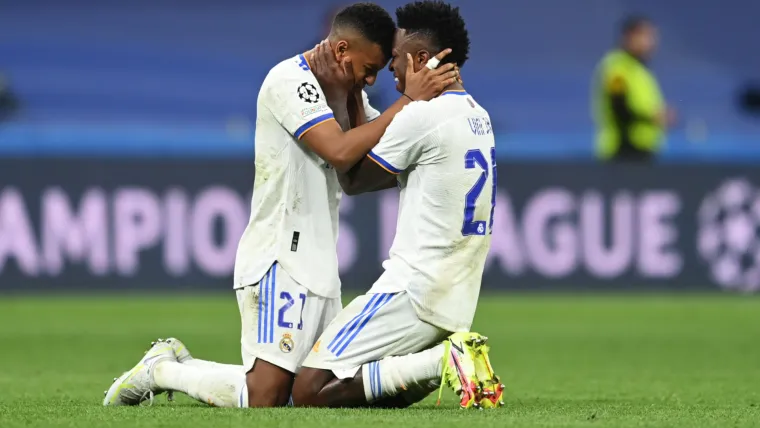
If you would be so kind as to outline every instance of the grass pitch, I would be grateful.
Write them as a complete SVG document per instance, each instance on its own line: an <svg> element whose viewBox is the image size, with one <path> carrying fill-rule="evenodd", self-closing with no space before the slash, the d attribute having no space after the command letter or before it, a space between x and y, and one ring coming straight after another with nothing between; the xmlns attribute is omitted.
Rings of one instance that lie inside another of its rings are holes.
<svg viewBox="0 0 760 428"><path fill-rule="evenodd" d="M5 297L0 300L0 427L266 427L330 427L394 426L407 428L486 425L491 427L566 426L676 426L693 427L760 426L760 299L734 296L591 296L483 295L474 329L490 337L492 362L507 386L506 408L489 411L464 411L457 408L453 394L447 393L443 405L436 409L433 397L411 409L394 411L290 409L255 410L213 409L180 396L173 404L158 396L153 407L101 408L102 394L115 376L134 365L153 338L174 335L184 340L196 357L232 363L239 361L239 320L233 292L220 296L176 297L23 298Z"/></svg>

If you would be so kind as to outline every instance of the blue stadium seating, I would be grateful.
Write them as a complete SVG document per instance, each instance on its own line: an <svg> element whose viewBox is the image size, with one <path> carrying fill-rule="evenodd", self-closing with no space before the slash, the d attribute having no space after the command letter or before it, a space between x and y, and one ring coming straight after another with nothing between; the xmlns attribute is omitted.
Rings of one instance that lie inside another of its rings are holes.
<svg viewBox="0 0 760 428"><path fill-rule="evenodd" d="M247 0L200 1L196 0L134 1L127 3L90 0L34 0L23 2L4 2L0 20L0 68L9 78L25 105L15 127L66 124L116 123L123 126L225 129L231 120L254 117L258 84L273 64L312 45L324 30L326 13L337 5L328 1L279 0L275 2ZM730 9L716 1L658 0L479 0L459 3L470 26L472 41L471 61L463 69L467 89L490 111L495 125L503 136L516 135L546 143L577 144L590 154L589 82L594 65L615 40L616 25L625 13L644 12L661 25L662 44L653 66L672 105L678 109L682 121L672 140L688 151L694 129L706 128L709 144L754 149L760 130L760 119L746 117L736 106L737 89L752 78L760 79L760 58L755 45L760 39L760 3L754 0L732 0ZM383 74L378 89L388 99L394 96L390 74ZM403 1L387 0L377 2L392 9ZM511 148L521 151L519 140ZM550 144L543 151L552 153Z"/></svg>

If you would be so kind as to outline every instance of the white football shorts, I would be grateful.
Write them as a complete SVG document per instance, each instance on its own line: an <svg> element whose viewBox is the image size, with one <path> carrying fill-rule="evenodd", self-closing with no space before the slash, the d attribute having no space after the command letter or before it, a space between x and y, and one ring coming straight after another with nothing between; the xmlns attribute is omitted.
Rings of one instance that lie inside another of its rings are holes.
<svg viewBox="0 0 760 428"><path fill-rule="evenodd" d="M259 358L295 374L317 339L342 308L341 299L317 296L291 278L276 262L258 283L235 290L241 317L241 350L243 365L249 370L253 367L255 360Z"/></svg>
<svg viewBox="0 0 760 428"><path fill-rule="evenodd" d="M303 363L303 367L331 370L340 379L353 378L363 364L379 360L389 356L399 356L417 352L433 347L446 338L451 333L420 320L406 292L366 294L355 299L338 314L320 337Z"/></svg>

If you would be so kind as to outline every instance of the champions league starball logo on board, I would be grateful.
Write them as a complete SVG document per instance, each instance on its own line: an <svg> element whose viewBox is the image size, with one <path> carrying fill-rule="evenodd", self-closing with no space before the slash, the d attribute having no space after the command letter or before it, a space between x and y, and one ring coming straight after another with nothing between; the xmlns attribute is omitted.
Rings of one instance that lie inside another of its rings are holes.
<svg viewBox="0 0 760 428"><path fill-rule="evenodd" d="M711 276L716 283L722 287L734 290L748 292L760 290L760 190L744 179L732 179L725 182L718 188L706 196L701 205L698 215L698 251L703 260L708 264Z"/></svg>

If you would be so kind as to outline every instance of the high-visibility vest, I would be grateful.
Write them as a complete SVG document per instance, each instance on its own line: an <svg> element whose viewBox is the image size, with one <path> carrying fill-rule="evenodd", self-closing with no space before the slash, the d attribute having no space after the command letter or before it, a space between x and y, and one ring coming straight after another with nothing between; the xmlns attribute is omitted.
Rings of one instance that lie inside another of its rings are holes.
<svg viewBox="0 0 760 428"><path fill-rule="evenodd" d="M628 106L635 115L653 119L664 107L664 101L656 77L642 62L623 50L618 49L608 53L599 64L594 75L592 101L592 112L596 126L596 154L603 159L613 157L620 147L620 133L615 121L610 103L610 96L618 91L625 92ZM634 120L628 130L632 145L639 149L649 151L657 151L661 145L665 130L653 121Z"/></svg>

